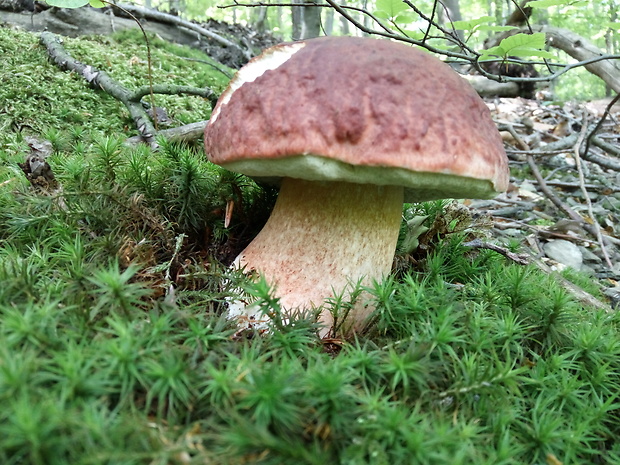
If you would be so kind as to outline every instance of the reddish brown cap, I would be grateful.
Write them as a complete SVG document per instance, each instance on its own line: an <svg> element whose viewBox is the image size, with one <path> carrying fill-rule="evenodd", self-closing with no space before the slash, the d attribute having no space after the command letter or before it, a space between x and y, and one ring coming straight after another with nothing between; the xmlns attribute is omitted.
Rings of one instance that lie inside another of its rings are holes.
<svg viewBox="0 0 620 465"><path fill-rule="evenodd" d="M326 37L272 47L241 69L220 99L205 130L205 149L210 161L251 176L268 178L284 176L314 180L322 179L406 186L411 200L453 197L490 197L508 187L508 164L501 139L485 104L469 84L448 66L428 53L401 43L367 38Z"/></svg>

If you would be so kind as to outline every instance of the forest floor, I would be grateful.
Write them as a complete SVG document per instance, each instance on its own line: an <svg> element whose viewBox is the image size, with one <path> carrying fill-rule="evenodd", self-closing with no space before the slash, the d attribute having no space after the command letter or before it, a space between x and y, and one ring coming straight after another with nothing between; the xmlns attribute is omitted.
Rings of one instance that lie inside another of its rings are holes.
<svg viewBox="0 0 620 465"><path fill-rule="evenodd" d="M596 276L608 288L607 295L618 305L620 269L620 142L620 124L617 106L602 118L611 99L589 102L571 102L564 104L555 104L545 101L516 98L500 98L487 102L501 131L509 157L513 176L509 191L491 202L475 201L471 203L472 207L486 209L493 215L496 233L501 238L518 238L526 243L533 256L551 264L553 268L569 266Z"/></svg>

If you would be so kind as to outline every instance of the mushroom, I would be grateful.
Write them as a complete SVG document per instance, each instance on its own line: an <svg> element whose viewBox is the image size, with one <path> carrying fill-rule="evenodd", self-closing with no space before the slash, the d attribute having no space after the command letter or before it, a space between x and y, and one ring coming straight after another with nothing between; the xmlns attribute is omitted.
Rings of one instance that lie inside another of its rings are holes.
<svg viewBox="0 0 620 465"><path fill-rule="evenodd" d="M234 267L259 272L275 290L283 308L290 310L318 307L335 294L348 296L356 285L380 281L390 272L400 227L403 203L446 198L491 198L508 187L508 164L502 141L485 104L467 82L440 60L421 50L393 41L348 37L324 37L271 47L239 70L219 100L205 129L205 149L209 160L225 168L264 181L281 183L280 191L273 212L261 232L235 260ZM358 299L348 314L347 323L356 332L373 309L368 297ZM247 323L260 319L256 308L241 301L232 304L229 312ZM331 312L323 310L319 318L323 326L321 336L329 334L334 323Z"/></svg>

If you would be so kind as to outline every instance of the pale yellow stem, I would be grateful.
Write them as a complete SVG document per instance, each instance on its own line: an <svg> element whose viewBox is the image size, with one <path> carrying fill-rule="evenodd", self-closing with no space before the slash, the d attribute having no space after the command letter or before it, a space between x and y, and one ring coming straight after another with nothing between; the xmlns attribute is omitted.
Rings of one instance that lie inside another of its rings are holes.
<svg viewBox="0 0 620 465"><path fill-rule="evenodd" d="M275 286L275 295L280 298L283 308L288 310L322 306L326 299L343 292L348 293L352 284L370 285L373 280L381 281L390 271L397 241L403 202L403 187L366 185L338 182L316 182L285 178L274 209L266 225L252 243L237 257L236 266L261 273L271 285ZM368 302L358 302L349 315L347 325L358 330L373 308ZM324 310L319 318L324 327L321 336L328 334L333 324L332 314Z"/></svg>

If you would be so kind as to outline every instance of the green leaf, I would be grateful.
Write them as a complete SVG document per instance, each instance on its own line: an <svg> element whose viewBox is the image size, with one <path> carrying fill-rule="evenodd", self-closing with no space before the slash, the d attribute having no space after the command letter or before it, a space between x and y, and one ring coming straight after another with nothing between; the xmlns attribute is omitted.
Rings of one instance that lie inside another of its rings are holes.
<svg viewBox="0 0 620 465"><path fill-rule="evenodd" d="M518 29L517 27L513 26L497 26L485 25L481 25L476 29L482 31L498 32L502 32L511 30Z"/></svg>
<svg viewBox="0 0 620 465"><path fill-rule="evenodd" d="M422 31L417 30L401 29L401 33L402 32L408 37L414 39L421 40L425 35L426 34Z"/></svg>
<svg viewBox="0 0 620 465"><path fill-rule="evenodd" d="M578 7L587 5L587 0L579 0L575 1L565 0L532 0L527 3L526 7L543 8L558 6L571 6Z"/></svg>
<svg viewBox="0 0 620 465"><path fill-rule="evenodd" d="M542 58L551 59L555 58L555 55L547 51L529 47L518 47L511 50L509 54L510 56L521 57L538 57Z"/></svg>
<svg viewBox="0 0 620 465"><path fill-rule="evenodd" d="M467 31L471 30L476 29L476 27L488 22L496 20L491 16L485 16L480 18L472 20L454 21L452 23L454 29Z"/></svg>
<svg viewBox="0 0 620 465"><path fill-rule="evenodd" d="M545 47L545 34L541 32L537 33L531 34L526 34L522 33L513 35L504 39L500 42L500 46L506 50L510 51L515 48L524 47L528 47L537 49L541 49Z"/></svg>
<svg viewBox="0 0 620 465"><path fill-rule="evenodd" d="M377 0L376 5L376 9L375 16L378 12L380 16L388 15L387 18L394 18L404 11L409 10L409 6L405 4L402 0ZM381 15L380 11L381 12L385 15Z"/></svg>
<svg viewBox="0 0 620 465"><path fill-rule="evenodd" d="M47 4L53 7L66 8L78 8L88 4L90 0L45 0Z"/></svg>
<svg viewBox="0 0 620 465"><path fill-rule="evenodd" d="M101 8L107 6L105 5L107 4L100 0L89 0L90 7L91 6L95 8Z"/></svg>
<svg viewBox="0 0 620 465"><path fill-rule="evenodd" d="M481 53L481 58L485 58L491 56L507 57L506 52L501 46L495 46L488 49L483 50Z"/></svg>
<svg viewBox="0 0 620 465"><path fill-rule="evenodd" d="M410 253L418 247L419 243L419 237L430 229L423 224L429 216L416 216L406 221L407 230L400 246L400 251L403 253Z"/></svg>
<svg viewBox="0 0 620 465"><path fill-rule="evenodd" d="M416 13L412 10L407 10L400 12L394 19L398 24L405 25L410 25L411 23L415 22L417 17Z"/></svg>
<svg viewBox="0 0 620 465"><path fill-rule="evenodd" d="M487 49L482 52L482 57L495 56L506 58L509 56L526 57L535 56L545 58L554 58L554 55L544 50L545 44L545 34L541 32L542 33L526 34L520 33L503 39L498 46Z"/></svg>
<svg viewBox="0 0 620 465"><path fill-rule="evenodd" d="M526 6L527 7L542 8L546 8L548 7L565 5L568 3L568 0L533 0L529 2L528 2Z"/></svg>
<svg viewBox="0 0 620 465"><path fill-rule="evenodd" d="M380 10L377 10L373 12L373 15L377 18L382 20L386 20L390 19L390 18L389 14L385 12Z"/></svg>

